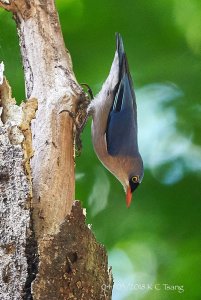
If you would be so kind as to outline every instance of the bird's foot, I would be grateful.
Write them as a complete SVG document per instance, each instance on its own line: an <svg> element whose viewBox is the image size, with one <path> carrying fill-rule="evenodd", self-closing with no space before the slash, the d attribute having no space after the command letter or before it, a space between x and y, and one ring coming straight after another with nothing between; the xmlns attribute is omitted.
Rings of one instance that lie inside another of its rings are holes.
<svg viewBox="0 0 201 300"><path fill-rule="evenodd" d="M75 146L76 156L80 156L82 148L82 146L81 135L87 122L89 115L88 117L87 109L90 102L88 95L83 92L83 93L81 96L77 106L76 112L73 112L67 109L65 109L59 112L60 113L64 112L68 112L68 113L72 119L74 124L74 136ZM89 85L83 84L86 85L88 88L88 92L90 96L93 96L91 89L87 86Z"/></svg>
<svg viewBox="0 0 201 300"><path fill-rule="evenodd" d="M81 86L83 86L87 88L87 92L90 97L90 99L91 101L94 97L92 90L89 85L85 83L81 83Z"/></svg>
<svg viewBox="0 0 201 300"><path fill-rule="evenodd" d="M92 90L89 86L89 85L85 83L81 83L81 86L87 87L87 92L86 94L83 90L83 95L82 93L80 101L78 104L75 120L76 120L75 124L76 128L75 140L77 156L80 156L82 148L82 146L81 135L85 127L89 117L89 114L87 110L91 100L94 98ZM89 98L90 95L90 100Z"/></svg>

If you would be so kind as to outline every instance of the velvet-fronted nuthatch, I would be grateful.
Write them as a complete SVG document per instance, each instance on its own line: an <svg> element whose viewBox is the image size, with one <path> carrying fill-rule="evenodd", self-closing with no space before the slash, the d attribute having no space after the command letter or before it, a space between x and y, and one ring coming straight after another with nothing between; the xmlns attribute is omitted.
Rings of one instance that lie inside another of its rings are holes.
<svg viewBox="0 0 201 300"><path fill-rule="evenodd" d="M116 34L116 50L115 55L108 78L103 85L101 91L97 94L88 107L88 115L92 115L92 138L94 149L98 157L103 164L122 184L126 193L126 202L128 207L130 206L133 191L138 187L142 180L143 176L143 162L138 148L137 131L137 110L134 90L131 76L129 70L127 58L125 53L122 39L120 34Z"/></svg>

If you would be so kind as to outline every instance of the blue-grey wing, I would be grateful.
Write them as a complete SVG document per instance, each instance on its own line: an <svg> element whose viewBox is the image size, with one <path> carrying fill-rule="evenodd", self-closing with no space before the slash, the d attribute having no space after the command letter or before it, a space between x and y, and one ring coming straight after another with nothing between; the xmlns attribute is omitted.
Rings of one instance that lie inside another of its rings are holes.
<svg viewBox="0 0 201 300"><path fill-rule="evenodd" d="M135 156L139 154L138 150L137 135L137 112L135 96L131 77L129 72L127 60L124 50L122 40L120 36L121 35L117 35L117 48L119 59L119 81L116 88L114 92L114 97L113 104L110 111L108 118L106 132L107 150L110 155L115 156L119 155L122 156Z"/></svg>
<svg viewBox="0 0 201 300"><path fill-rule="evenodd" d="M137 132L137 118L135 100L129 90L128 86L128 78L125 77L122 81L117 97L115 107L114 104L108 118L106 133L107 150L110 155L114 156L118 155L125 156L133 156L138 155ZM122 107L119 109L120 105Z"/></svg>

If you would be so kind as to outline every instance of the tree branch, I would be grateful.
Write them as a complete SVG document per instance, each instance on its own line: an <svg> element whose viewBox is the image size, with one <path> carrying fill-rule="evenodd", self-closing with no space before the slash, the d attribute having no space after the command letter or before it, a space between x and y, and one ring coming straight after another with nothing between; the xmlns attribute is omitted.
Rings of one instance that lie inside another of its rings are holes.
<svg viewBox="0 0 201 300"><path fill-rule="evenodd" d="M77 104L83 95L82 90L77 83L72 70L72 65L69 53L65 48L61 32L58 18L53 1L30 1L30 4L24 13L23 1L18 1L14 4L18 6L18 10L13 13L17 24L25 75L26 90L28 98L38 98L38 110L36 116L36 120L32 122L33 149L34 155L31 162L33 181L33 195L35 226L36 234L42 236L45 234L51 234L57 231L61 222L71 210L72 203L74 199L74 168L73 121L69 114L65 112L61 114L59 112L65 109L75 114Z"/></svg>

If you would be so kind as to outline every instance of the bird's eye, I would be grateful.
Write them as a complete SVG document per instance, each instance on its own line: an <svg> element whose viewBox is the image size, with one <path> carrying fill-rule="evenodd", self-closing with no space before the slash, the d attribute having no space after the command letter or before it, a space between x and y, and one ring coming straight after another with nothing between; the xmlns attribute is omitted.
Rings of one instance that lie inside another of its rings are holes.
<svg viewBox="0 0 201 300"><path fill-rule="evenodd" d="M139 176L133 176L132 178L132 182L137 183L139 180Z"/></svg>

